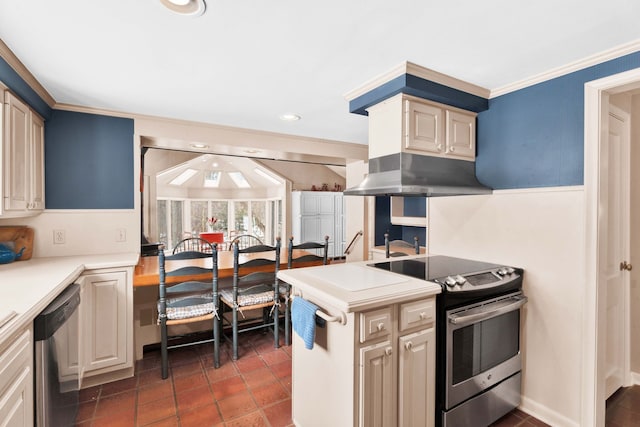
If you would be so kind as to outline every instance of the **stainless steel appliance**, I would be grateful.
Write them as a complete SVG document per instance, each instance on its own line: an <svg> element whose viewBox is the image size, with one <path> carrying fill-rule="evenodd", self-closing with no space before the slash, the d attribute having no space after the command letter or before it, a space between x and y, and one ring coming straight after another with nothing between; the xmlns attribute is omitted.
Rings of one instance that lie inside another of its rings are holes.
<svg viewBox="0 0 640 427"><path fill-rule="evenodd" d="M68 287L35 318L34 323L35 355L35 399L36 425L43 427L69 426L74 425L78 409L79 395L78 344L78 307L80 303L80 285L73 284Z"/></svg>
<svg viewBox="0 0 640 427"><path fill-rule="evenodd" d="M490 424L520 405L521 371L520 340L520 308L528 301L522 292L523 270L518 268L445 256L433 256L408 259L403 259L371 264L374 267L435 282L441 285L442 291L436 302L436 426L476 427Z"/></svg>

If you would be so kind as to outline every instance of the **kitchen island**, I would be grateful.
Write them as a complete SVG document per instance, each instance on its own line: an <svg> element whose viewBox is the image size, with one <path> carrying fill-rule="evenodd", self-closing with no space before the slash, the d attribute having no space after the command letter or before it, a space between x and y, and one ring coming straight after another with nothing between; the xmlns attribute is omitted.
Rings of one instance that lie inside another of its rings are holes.
<svg viewBox="0 0 640 427"><path fill-rule="evenodd" d="M432 426L434 421L435 357L435 297L441 290L437 284L367 267L372 261L280 271L279 277L292 285L294 298L302 298L318 306L317 316L325 319L325 326L317 326L313 348L307 349L302 339L294 333L292 356L292 401L293 421L300 427L323 425L358 426L394 426L399 425Z"/></svg>

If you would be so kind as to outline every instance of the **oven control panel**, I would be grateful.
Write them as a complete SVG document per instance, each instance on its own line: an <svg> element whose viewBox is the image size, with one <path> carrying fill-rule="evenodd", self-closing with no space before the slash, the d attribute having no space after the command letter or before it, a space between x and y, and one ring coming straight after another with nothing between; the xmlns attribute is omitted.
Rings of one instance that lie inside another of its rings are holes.
<svg viewBox="0 0 640 427"><path fill-rule="evenodd" d="M434 281L445 286L447 292L460 292L484 289L500 286L519 278L520 274L517 270L511 267L502 267L482 272L459 275L450 275L445 277L434 279Z"/></svg>

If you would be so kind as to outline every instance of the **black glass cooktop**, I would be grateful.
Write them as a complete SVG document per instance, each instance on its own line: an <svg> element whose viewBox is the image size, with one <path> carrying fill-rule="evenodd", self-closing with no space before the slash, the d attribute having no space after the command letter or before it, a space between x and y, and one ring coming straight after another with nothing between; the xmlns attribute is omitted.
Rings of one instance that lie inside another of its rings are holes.
<svg viewBox="0 0 640 427"><path fill-rule="evenodd" d="M432 280L449 276L462 275L481 272L502 267L501 265L446 256L432 256L410 259L396 259L388 261L374 263L368 265L374 267L424 280Z"/></svg>

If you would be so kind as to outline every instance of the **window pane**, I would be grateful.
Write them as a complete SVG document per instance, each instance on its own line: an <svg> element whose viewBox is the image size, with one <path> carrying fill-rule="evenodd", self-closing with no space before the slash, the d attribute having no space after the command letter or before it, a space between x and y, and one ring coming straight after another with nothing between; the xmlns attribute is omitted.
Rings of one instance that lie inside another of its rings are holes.
<svg viewBox="0 0 640 427"><path fill-rule="evenodd" d="M251 204L252 226L252 234L264 241L265 236L266 222L266 201L252 201Z"/></svg>
<svg viewBox="0 0 640 427"><path fill-rule="evenodd" d="M156 208L157 214L157 223L158 241L168 247L167 234L167 200L157 200L157 204Z"/></svg>
<svg viewBox="0 0 640 427"><path fill-rule="evenodd" d="M211 201L211 215L218 220L214 226L213 225L213 230L219 231L223 231L228 230L228 201Z"/></svg>
<svg viewBox="0 0 640 427"><path fill-rule="evenodd" d="M183 201L173 200L169 203L171 203L171 229L169 245L171 248L183 238Z"/></svg>
<svg viewBox="0 0 640 427"><path fill-rule="evenodd" d="M235 214L234 223L234 228L238 234L249 234L249 218L248 214L249 206L249 202L245 201L234 201Z"/></svg>
<svg viewBox="0 0 640 427"><path fill-rule="evenodd" d="M206 201L191 201L191 216L190 220L191 226L191 230L194 236L198 236L200 232L204 232L208 231L208 226L207 217L208 213Z"/></svg>

